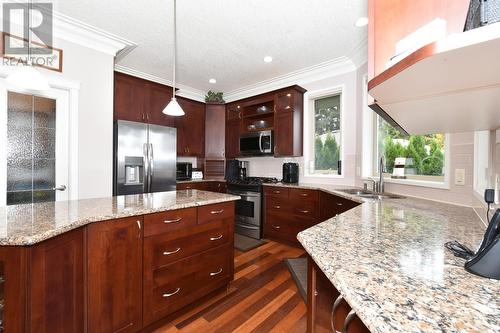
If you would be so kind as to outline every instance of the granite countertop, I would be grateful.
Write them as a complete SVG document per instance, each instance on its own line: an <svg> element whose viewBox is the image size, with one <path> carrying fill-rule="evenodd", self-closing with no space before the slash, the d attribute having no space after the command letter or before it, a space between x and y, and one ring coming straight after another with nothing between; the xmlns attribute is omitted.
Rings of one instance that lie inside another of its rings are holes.
<svg viewBox="0 0 500 333"><path fill-rule="evenodd" d="M196 190L181 190L175 191L130 195L92 199L18 205L0 207L0 245L5 246L9 245L16 246L31 245L90 223L118 218L141 215L158 212L206 205L236 200L241 197L227 194Z"/></svg>
<svg viewBox="0 0 500 333"><path fill-rule="evenodd" d="M378 200L362 199L363 204L300 233L298 239L317 264L354 310L371 332L500 332L500 281L482 278L466 272L463 267L465 261L452 255L443 245L448 241L456 240L476 250L483 237L485 226L472 208L458 206L415 198ZM277 184L274 186L285 186L318 189L361 201L358 197L348 195L337 190L348 187L316 184L291 185Z"/></svg>

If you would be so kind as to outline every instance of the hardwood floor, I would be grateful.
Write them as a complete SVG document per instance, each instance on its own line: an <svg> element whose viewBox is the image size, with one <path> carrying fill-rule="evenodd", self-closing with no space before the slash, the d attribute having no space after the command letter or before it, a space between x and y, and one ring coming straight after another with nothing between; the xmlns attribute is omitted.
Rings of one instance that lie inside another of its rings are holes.
<svg viewBox="0 0 500 333"><path fill-rule="evenodd" d="M167 325L156 330L155 333L225 333L232 332L249 333L280 332L301 333L306 332L306 306L292 278L283 261L286 258L298 257L304 254L304 250L270 241L268 243L245 253L235 250L235 278L228 291L200 305Z"/></svg>

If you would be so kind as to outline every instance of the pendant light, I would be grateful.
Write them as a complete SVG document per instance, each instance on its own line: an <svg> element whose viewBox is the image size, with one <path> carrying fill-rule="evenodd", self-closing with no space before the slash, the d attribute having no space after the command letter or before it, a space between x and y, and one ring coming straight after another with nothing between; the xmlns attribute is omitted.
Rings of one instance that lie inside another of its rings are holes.
<svg viewBox="0 0 500 333"><path fill-rule="evenodd" d="M33 67L31 57L31 33L30 29L32 24L32 0L29 1L28 16L28 55L26 63L19 67L14 70L6 79L7 83L16 87L26 89L35 92L41 92L50 89L49 85L46 78L35 68Z"/></svg>
<svg viewBox="0 0 500 333"><path fill-rule="evenodd" d="M176 0L173 0L174 4L173 23L173 32L174 36L173 51L173 88L172 98L168 105L164 108L163 113L167 115L174 116L181 116L185 115L185 113L180 106L177 101L175 97L176 91L175 92L176 74L176 46L177 42L176 31Z"/></svg>

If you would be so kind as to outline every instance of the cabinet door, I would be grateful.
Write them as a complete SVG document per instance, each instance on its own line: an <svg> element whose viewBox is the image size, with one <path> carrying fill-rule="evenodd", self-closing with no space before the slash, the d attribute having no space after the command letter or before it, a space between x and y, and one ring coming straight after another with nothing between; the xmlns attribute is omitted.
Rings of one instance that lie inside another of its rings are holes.
<svg viewBox="0 0 500 333"><path fill-rule="evenodd" d="M83 269L84 229L80 228L36 245L31 248L30 265L31 269L30 290L30 332L45 332L49 333L58 332L84 332L84 290Z"/></svg>
<svg viewBox="0 0 500 333"><path fill-rule="evenodd" d="M177 129L177 156L189 156L204 157L205 140L205 105L202 103L179 97L178 101L185 113L185 115L180 117L175 117L175 126Z"/></svg>
<svg viewBox="0 0 500 333"><path fill-rule="evenodd" d="M132 217L91 224L88 228L88 331L92 333L97 332L136 332L142 328L142 228L143 222L142 217Z"/></svg>
<svg viewBox="0 0 500 333"><path fill-rule="evenodd" d="M205 134L205 157L214 158L225 158L225 105L206 105Z"/></svg>
<svg viewBox="0 0 500 333"><path fill-rule="evenodd" d="M149 123L154 124L172 127L174 126L174 117L163 114L163 110L170 101L172 96L172 90L170 87L153 84L150 86L149 103L147 112L147 116Z"/></svg>
<svg viewBox="0 0 500 333"><path fill-rule="evenodd" d="M22 333L26 332L25 328L26 308L26 283L27 279L26 260L26 249L23 247L0 247L0 299L2 306L0 313L1 327L0 332L18 333Z"/></svg>
<svg viewBox="0 0 500 333"><path fill-rule="evenodd" d="M145 106L149 97L149 91L148 87L144 81L130 76L115 72L114 87L114 119L144 122L146 122L145 110Z"/></svg>
<svg viewBox="0 0 500 333"><path fill-rule="evenodd" d="M293 156L293 141L294 129L293 131L294 123L294 112L277 112L275 115L275 130L274 134L275 146L274 156Z"/></svg>
<svg viewBox="0 0 500 333"><path fill-rule="evenodd" d="M235 119L233 120L228 120L226 124L226 136L225 140L226 140L225 144L226 148L226 158L234 158L239 157L240 153L239 147L240 125L240 119Z"/></svg>

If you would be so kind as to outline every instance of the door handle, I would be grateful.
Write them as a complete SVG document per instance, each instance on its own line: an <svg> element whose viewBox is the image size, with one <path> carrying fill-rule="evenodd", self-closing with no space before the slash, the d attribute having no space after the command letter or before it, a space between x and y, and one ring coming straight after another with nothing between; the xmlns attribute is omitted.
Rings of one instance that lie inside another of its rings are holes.
<svg viewBox="0 0 500 333"><path fill-rule="evenodd" d="M273 225L271 226L275 229L280 229L280 226Z"/></svg>
<svg viewBox="0 0 500 333"><path fill-rule="evenodd" d="M300 212L306 214L310 212L307 210L299 210Z"/></svg>
<svg viewBox="0 0 500 333"><path fill-rule="evenodd" d="M216 272L212 272L211 271L210 276L215 276L220 274L220 272L221 274L223 270L222 268L218 268L220 269Z"/></svg>
<svg viewBox="0 0 500 333"><path fill-rule="evenodd" d="M143 145L143 151L144 171L143 177L144 187L144 192L149 192L149 183L148 185L149 179L149 160L148 145L149 144L145 143Z"/></svg>
<svg viewBox="0 0 500 333"><path fill-rule="evenodd" d="M165 293L161 296L165 298L173 296L178 293L181 289L179 286L174 292L170 293Z"/></svg>
<svg viewBox="0 0 500 333"><path fill-rule="evenodd" d="M179 218L171 220L164 220L164 223L168 224L173 223L177 223L181 221L183 219L179 217Z"/></svg>
<svg viewBox="0 0 500 333"><path fill-rule="evenodd" d="M65 191L67 189L66 185L61 185L58 187L53 187L52 190L59 191Z"/></svg>
<svg viewBox="0 0 500 333"><path fill-rule="evenodd" d="M213 241L220 240L223 236L221 233L219 236L215 237L211 237L210 240L211 241Z"/></svg>
<svg viewBox="0 0 500 333"><path fill-rule="evenodd" d="M171 255L179 252L181 249L179 246L176 250L172 251L165 251L164 250L163 255Z"/></svg>
<svg viewBox="0 0 500 333"><path fill-rule="evenodd" d="M150 158L149 156L150 162L150 173L151 181L152 183L152 179L154 172L154 161L153 148L153 144L150 144L150 148L149 153L150 151Z"/></svg>
<svg viewBox="0 0 500 333"><path fill-rule="evenodd" d="M224 212L224 209L219 209L221 210L217 210L211 211L212 216L213 215L220 214Z"/></svg>

